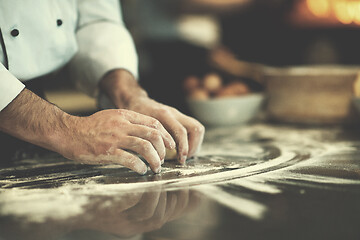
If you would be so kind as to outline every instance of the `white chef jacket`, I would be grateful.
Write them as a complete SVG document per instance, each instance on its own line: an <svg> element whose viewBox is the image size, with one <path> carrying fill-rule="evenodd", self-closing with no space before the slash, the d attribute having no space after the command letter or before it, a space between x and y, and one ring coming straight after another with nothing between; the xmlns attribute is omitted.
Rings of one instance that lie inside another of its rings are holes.
<svg viewBox="0 0 360 240"><path fill-rule="evenodd" d="M0 0L0 27L1 31L0 40L0 111L4 108L23 90L24 86L21 81L26 81L52 72L68 64L71 74L78 86L91 95L96 95L98 82L104 74L111 70L120 68L127 70L137 78L137 70L138 60L134 44L130 35L122 21L121 11L118 0Z"/></svg>

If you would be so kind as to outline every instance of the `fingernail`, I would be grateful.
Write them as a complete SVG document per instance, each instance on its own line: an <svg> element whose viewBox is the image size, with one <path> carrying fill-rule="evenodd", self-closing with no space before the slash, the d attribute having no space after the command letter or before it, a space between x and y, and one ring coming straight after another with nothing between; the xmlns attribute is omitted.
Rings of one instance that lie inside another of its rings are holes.
<svg viewBox="0 0 360 240"><path fill-rule="evenodd" d="M187 156L185 155L186 156L182 156L180 161L182 164L186 164L185 163L187 159Z"/></svg>
<svg viewBox="0 0 360 240"><path fill-rule="evenodd" d="M160 173L161 171L161 166L159 167L155 170L155 173Z"/></svg>

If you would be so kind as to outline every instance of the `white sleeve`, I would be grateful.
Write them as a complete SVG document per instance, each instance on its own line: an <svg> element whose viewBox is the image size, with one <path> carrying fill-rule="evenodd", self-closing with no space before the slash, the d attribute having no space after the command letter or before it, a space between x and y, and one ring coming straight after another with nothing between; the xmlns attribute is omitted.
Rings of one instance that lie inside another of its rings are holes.
<svg viewBox="0 0 360 240"><path fill-rule="evenodd" d="M75 81L77 86L88 94L93 96L97 95L97 88L99 80L108 72L115 69L124 69L130 72L137 80L138 76L138 60L136 50L132 39L128 31L123 24L120 5L118 0L78 0L79 16L79 23L77 31L77 38L79 49L77 53L70 63L70 74Z"/></svg>
<svg viewBox="0 0 360 240"><path fill-rule="evenodd" d="M21 82L15 77L0 63L0 111L1 111L10 103L11 103L24 88L25 87L23 83Z"/></svg>

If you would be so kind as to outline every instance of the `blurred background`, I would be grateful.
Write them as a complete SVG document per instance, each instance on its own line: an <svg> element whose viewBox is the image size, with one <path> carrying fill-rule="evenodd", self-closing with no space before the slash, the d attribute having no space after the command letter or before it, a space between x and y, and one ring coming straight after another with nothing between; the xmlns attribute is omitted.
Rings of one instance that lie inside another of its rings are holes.
<svg viewBox="0 0 360 240"><path fill-rule="evenodd" d="M355 66L360 64L359 48L360 40L360 0L171 0L121 0L124 21L135 41L139 57L140 84L147 90L150 96L161 102L175 107L190 115L186 99L191 93L189 88L208 77L213 78L209 82L216 85L216 78L220 78L223 85L237 80L244 84L246 88L243 92L262 92L265 86L258 79L257 66L278 67L312 65L328 65ZM96 110L96 101L76 91L70 82L65 86L48 86L47 97L68 112L91 112ZM196 97L201 99L210 98L218 93L194 93ZM186 82L189 77L197 80Z"/></svg>

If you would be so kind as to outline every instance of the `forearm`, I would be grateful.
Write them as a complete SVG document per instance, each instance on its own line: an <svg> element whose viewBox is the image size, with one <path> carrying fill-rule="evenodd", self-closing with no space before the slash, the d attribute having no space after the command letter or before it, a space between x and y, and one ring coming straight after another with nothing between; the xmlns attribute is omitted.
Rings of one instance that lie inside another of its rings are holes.
<svg viewBox="0 0 360 240"><path fill-rule="evenodd" d="M58 151L58 148L62 146L61 141L65 141L63 138L63 133L67 130L66 119L70 117L70 116L55 106L47 102L25 88L9 105L0 112L0 130L25 141L29 142L54 151Z"/></svg>

